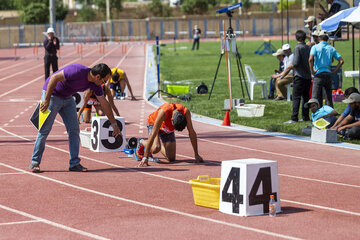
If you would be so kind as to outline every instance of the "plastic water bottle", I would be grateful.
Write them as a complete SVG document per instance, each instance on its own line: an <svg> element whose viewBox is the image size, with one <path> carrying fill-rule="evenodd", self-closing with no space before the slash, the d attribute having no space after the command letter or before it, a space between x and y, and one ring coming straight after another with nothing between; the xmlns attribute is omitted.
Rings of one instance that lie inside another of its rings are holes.
<svg viewBox="0 0 360 240"><path fill-rule="evenodd" d="M269 216L273 216L272 217L276 216L276 206L274 198L274 195L270 195L269 208Z"/></svg>

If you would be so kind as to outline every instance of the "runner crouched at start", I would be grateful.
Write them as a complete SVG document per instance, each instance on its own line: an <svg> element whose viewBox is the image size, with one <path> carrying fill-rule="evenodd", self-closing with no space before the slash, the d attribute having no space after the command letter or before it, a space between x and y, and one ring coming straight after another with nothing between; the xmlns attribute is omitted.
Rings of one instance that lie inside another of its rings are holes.
<svg viewBox="0 0 360 240"><path fill-rule="evenodd" d="M194 151L195 159L195 163L203 162L202 157L198 154L197 135L193 128L190 111L184 106L178 103L165 103L159 107L156 111L149 115L147 120L149 136L148 140L140 139L137 154L142 160L138 166L149 166L148 162L150 154L154 154L161 152L169 163L175 161L176 155L176 142L174 130L181 131L186 127L189 133L190 140Z"/></svg>
<svg viewBox="0 0 360 240"><path fill-rule="evenodd" d="M96 111L98 117L99 116L105 116L105 115L101 107L100 103L97 99L96 96L92 90L88 89L89 90L84 91L84 102L82 106L79 110L77 114L78 120L80 124L80 122L81 114L83 119L84 123L90 123L91 121L92 107L93 105ZM114 103L109 87L105 84L102 84L104 95L107 99L113 111L116 115L116 116L120 116L119 112L117 108Z"/></svg>

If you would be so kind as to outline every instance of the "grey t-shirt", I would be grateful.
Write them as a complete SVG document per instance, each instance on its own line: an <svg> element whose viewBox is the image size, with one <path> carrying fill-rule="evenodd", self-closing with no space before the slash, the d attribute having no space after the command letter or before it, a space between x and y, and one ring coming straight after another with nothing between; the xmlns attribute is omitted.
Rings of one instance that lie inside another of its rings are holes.
<svg viewBox="0 0 360 240"><path fill-rule="evenodd" d="M310 51L310 46L309 46L304 43L298 43L295 47L294 52L294 56L292 64L293 64L294 76L297 76L306 79L311 79L311 73L309 65L309 61Z"/></svg>

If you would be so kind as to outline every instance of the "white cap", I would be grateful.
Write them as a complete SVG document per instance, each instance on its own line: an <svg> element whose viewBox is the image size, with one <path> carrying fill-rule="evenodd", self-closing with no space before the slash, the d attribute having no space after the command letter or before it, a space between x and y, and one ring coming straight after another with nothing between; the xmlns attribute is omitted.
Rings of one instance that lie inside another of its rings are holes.
<svg viewBox="0 0 360 240"><path fill-rule="evenodd" d="M54 28L50 27L47 29L47 33L55 33Z"/></svg>
<svg viewBox="0 0 360 240"><path fill-rule="evenodd" d="M306 20L303 21L306 23L313 22L317 19L313 16L309 16Z"/></svg>
<svg viewBox="0 0 360 240"><path fill-rule="evenodd" d="M291 49L291 48L290 44L286 43L288 44L284 44L282 47L282 49L283 51Z"/></svg>
<svg viewBox="0 0 360 240"><path fill-rule="evenodd" d="M285 55L282 49L279 49L274 53L271 55L276 56Z"/></svg>
<svg viewBox="0 0 360 240"><path fill-rule="evenodd" d="M319 36L328 36L327 32L325 30L321 30L319 33Z"/></svg>

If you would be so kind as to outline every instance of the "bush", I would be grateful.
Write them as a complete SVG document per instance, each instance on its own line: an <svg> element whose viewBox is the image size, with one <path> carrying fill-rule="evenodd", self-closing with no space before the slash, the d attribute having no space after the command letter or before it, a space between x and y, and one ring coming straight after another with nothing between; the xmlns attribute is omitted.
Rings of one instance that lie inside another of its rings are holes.
<svg viewBox="0 0 360 240"><path fill-rule="evenodd" d="M187 14L202 14L207 12L209 8L208 7L208 1L206 0L184 0L181 9L182 11Z"/></svg>
<svg viewBox="0 0 360 240"><path fill-rule="evenodd" d="M81 22L85 22L92 21L95 19L96 15L96 13L90 6L84 5L81 11L79 11L77 20Z"/></svg>
<svg viewBox="0 0 360 240"><path fill-rule="evenodd" d="M21 12L20 18L24 24L38 24L47 23L49 20L49 10L45 3L31 3L26 7L25 7L22 13Z"/></svg>

